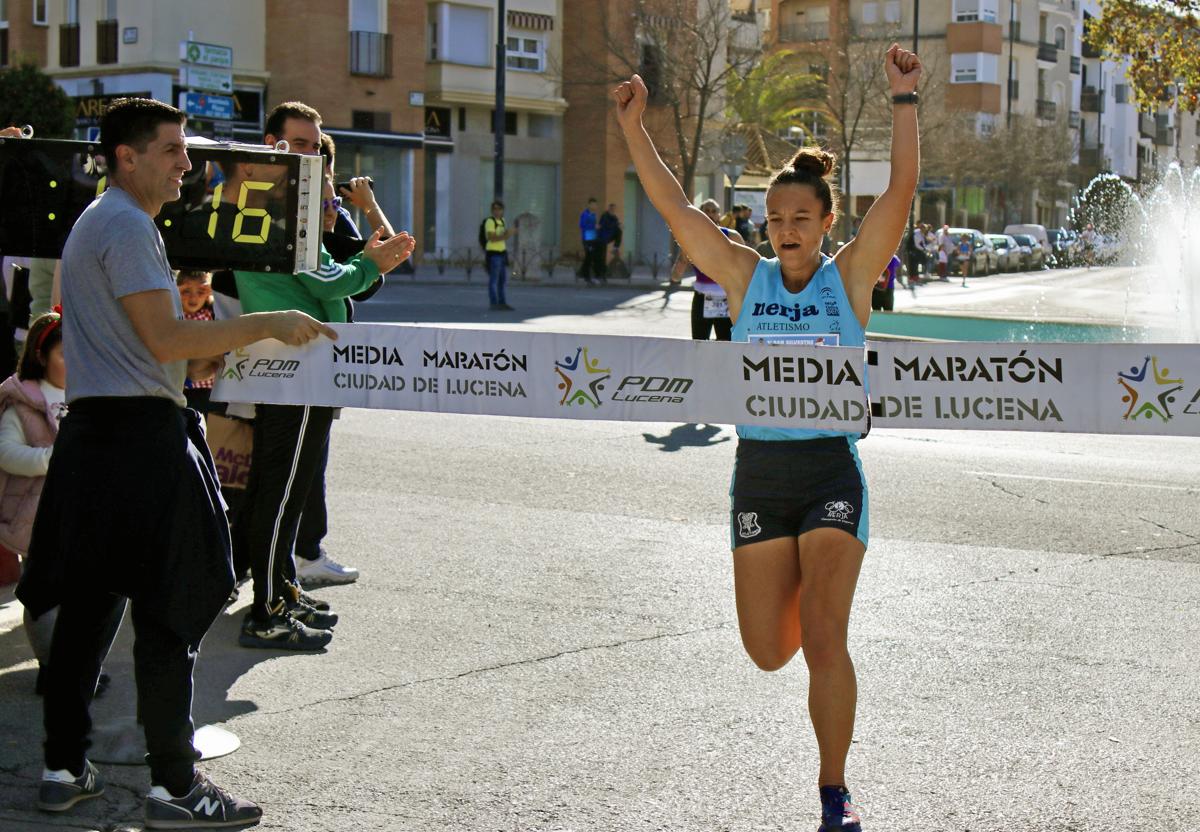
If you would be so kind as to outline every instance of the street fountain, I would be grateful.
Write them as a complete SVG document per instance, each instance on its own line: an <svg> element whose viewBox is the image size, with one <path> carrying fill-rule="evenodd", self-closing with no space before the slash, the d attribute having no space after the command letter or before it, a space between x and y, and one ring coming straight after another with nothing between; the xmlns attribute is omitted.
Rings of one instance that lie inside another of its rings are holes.
<svg viewBox="0 0 1200 832"><path fill-rule="evenodd" d="M1068 222L1077 232L1091 222L1099 232L1116 236L1119 242L1118 262L1131 267L1125 294L1123 325L1128 341L1171 341L1194 344L1200 336L1200 167L1186 175L1178 162L1170 163L1161 182L1142 198L1122 178L1108 172L1094 177L1075 199Z"/></svg>

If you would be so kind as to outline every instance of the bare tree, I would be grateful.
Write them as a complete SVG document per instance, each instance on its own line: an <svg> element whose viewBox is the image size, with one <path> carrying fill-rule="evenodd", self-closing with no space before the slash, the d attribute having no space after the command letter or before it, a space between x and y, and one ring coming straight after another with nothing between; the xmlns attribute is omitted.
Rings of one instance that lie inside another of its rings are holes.
<svg viewBox="0 0 1200 832"><path fill-rule="evenodd" d="M707 146L717 139L731 86L750 71L762 56L757 38L738 39L739 28L731 19L729 0L633 0L629 16L609 14L609 4L604 5L602 34L608 59L603 77L606 84L627 79L634 73L641 74L650 91L650 106L647 116L652 135L668 135L670 143L659 147L665 162L673 169L690 199L694 194L695 179L701 161L712 154Z"/></svg>

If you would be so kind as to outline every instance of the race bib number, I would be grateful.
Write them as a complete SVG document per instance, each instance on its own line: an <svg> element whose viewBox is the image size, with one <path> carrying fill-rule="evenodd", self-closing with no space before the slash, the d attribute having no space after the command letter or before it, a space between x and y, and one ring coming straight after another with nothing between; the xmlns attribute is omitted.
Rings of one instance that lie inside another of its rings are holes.
<svg viewBox="0 0 1200 832"><path fill-rule="evenodd" d="M716 297L705 295L704 299L703 314L703 318L722 318L729 317L728 297Z"/></svg>
<svg viewBox="0 0 1200 832"><path fill-rule="evenodd" d="M802 345L825 346L840 346L840 337L839 333L815 334L760 334L750 333L748 340L754 343L763 343L775 345Z"/></svg>

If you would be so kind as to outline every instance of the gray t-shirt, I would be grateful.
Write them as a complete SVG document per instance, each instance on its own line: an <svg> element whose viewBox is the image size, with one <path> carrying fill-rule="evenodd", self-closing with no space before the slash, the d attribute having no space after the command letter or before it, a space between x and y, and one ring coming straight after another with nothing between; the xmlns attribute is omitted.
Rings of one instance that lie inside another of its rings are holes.
<svg viewBox="0 0 1200 832"><path fill-rule="evenodd" d="M183 389L188 364L183 360L160 364L135 331L119 299L148 290L168 290L176 317L183 318L182 306L161 236L151 217L125 191L112 186L81 213L66 242L62 255L63 339L67 375L66 402L88 397L164 397L186 407Z"/></svg>

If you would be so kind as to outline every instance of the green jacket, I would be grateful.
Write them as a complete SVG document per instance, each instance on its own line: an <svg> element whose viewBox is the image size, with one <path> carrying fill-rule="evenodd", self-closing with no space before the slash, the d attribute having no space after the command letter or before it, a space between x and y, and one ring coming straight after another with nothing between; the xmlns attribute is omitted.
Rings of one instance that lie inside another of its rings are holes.
<svg viewBox="0 0 1200 832"><path fill-rule="evenodd" d="M342 323L347 321L346 299L365 290L380 277L379 269L371 260L360 253L343 264L336 263L322 245L320 256L320 266L315 270L293 274L234 271L242 309L244 313L296 310L302 311L323 322Z"/></svg>

